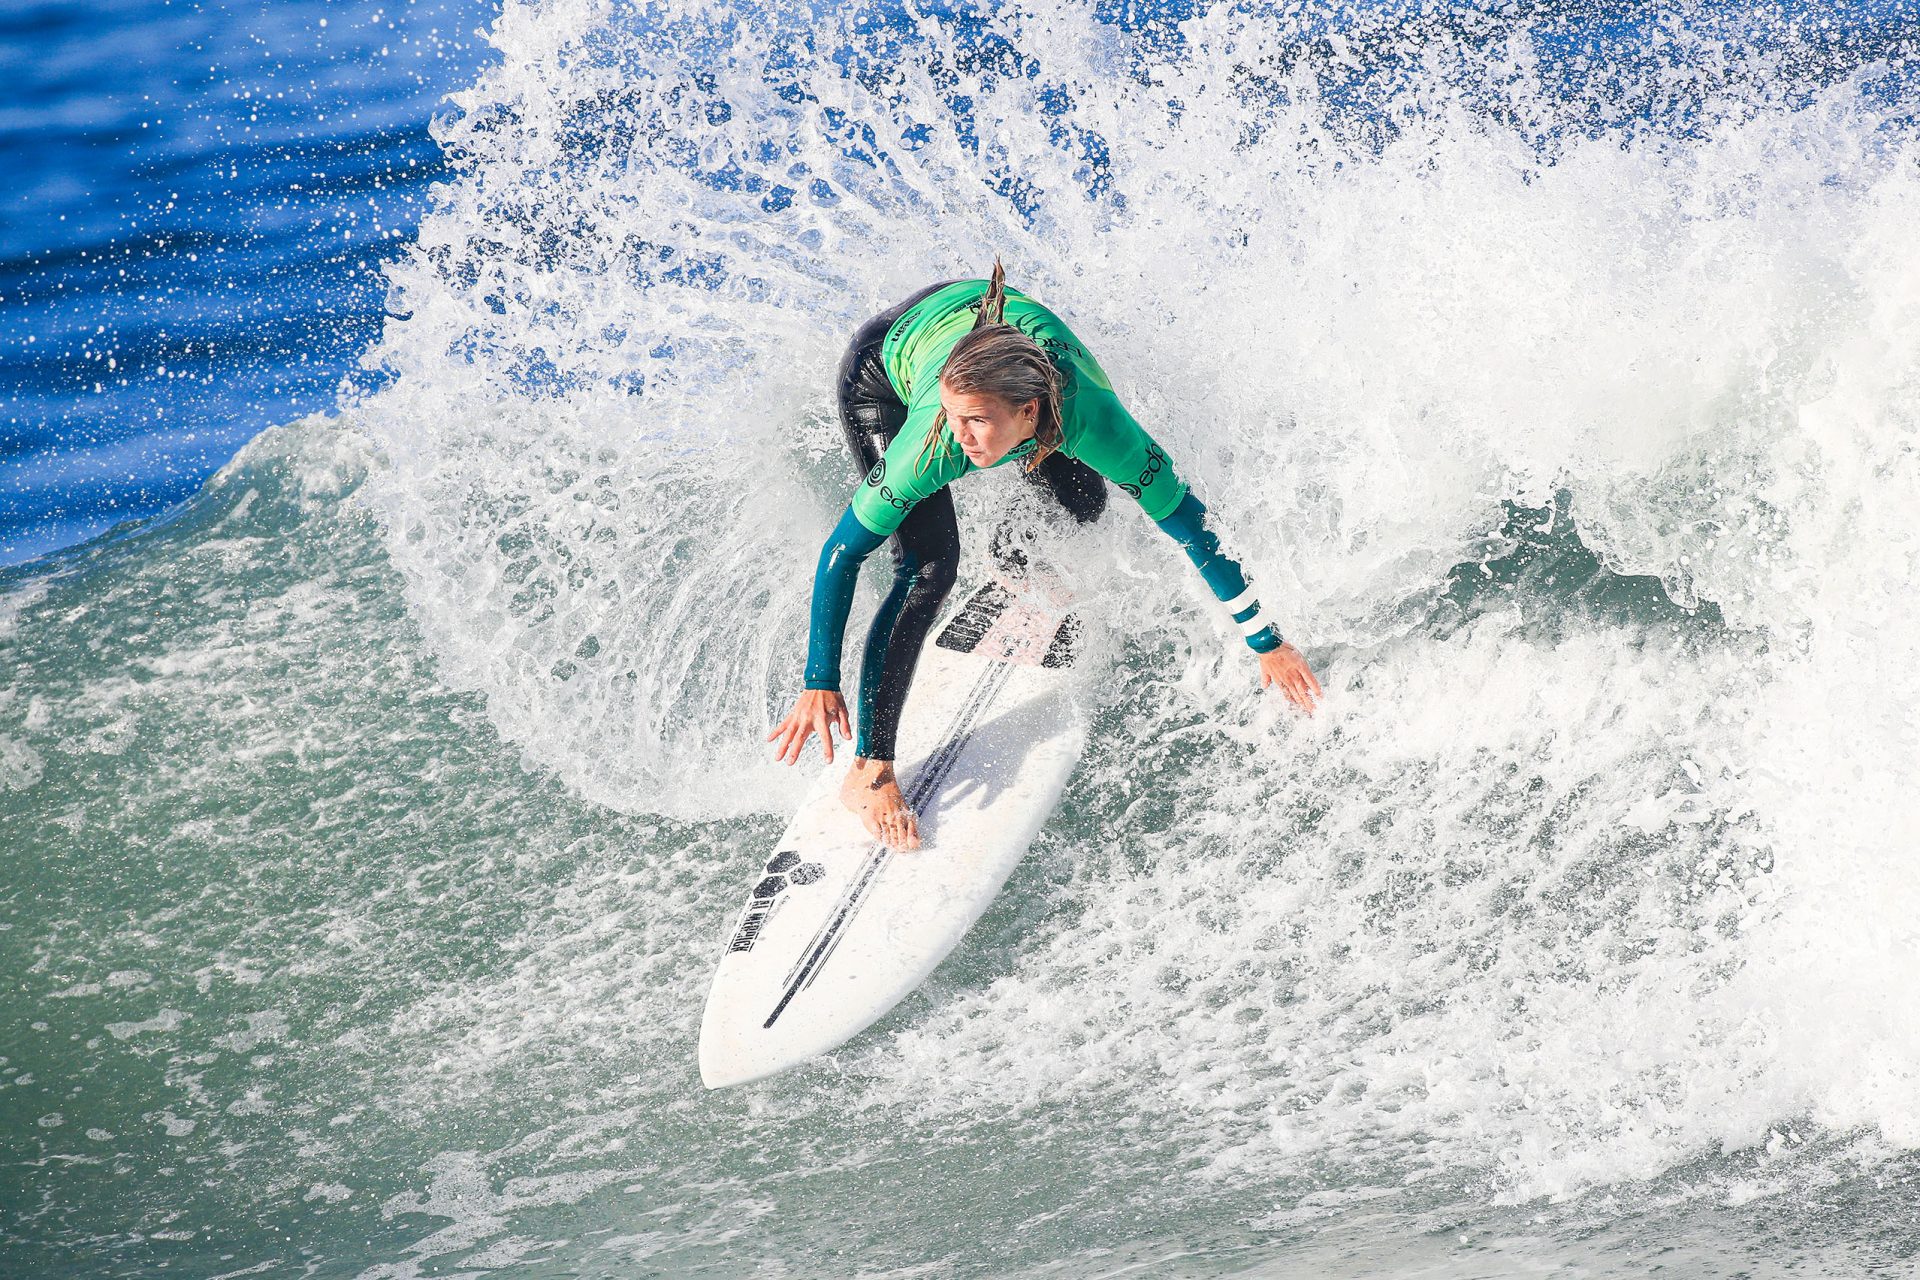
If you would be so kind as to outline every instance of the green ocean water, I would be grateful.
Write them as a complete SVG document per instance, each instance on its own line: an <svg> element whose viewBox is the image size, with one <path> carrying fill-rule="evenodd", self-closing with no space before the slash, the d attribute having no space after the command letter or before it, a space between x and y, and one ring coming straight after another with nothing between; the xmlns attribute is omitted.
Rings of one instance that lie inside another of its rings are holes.
<svg viewBox="0 0 1920 1280"><path fill-rule="evenodd" d="M1127 956L1087 957L1079 974L1057 952L1154 872L1154 828L1182 821L1171 794L1127 818L1073 796L997 906L924 991L834 1059L758 1087L708 1095L693 1067L698 1008L745 866L778 830L780 815L701 822L623 815L573 798L489 728L484 700L443 687L408 615L373 521L351 501L365 453L341 428L314 421L269 434L179 514L9 577L0 726L7 768L1 1119L11 1147L0 1187L7 1272L20 1275L1121 1275L1866 1274L1910 1257L1919 1236L1912 1157L1795 1121L1754 1149L1694 1158L1585 1196L1501 1200L1490 1169L1434 1167L1416 1133L1395 1144L1364 1136L1255 1178L1216 1163L1245 1130L1226 1079L1191 1088L1206 1066L1161 1040L1062 1097L971 1096L996 1052L1045 1058L1080 1046L938 1043L1022 968L1054 969L1048 997L1065 1002ZM1535 531L1484 573L1470 565L1420 634L1435 644L1493 610L1543 638L1568 626L1603 626L1628 643L1729 644L1721 623L1598 567L1567 523L1540 535L1541 511L1513 511L1509 527ZM949 1097L918 1096L898 1060L927 1054ZM1151 984L1217 1002L1205 976L1159 971ZM1169 768L1207 769L1205 736L1169 755ZM1250 958L1254 982L1280 980L1287 957ZM1118 702L1103 715L1102 737L1130 736ZM1325 1017L1309 995L1272 1016Z"/></svg>

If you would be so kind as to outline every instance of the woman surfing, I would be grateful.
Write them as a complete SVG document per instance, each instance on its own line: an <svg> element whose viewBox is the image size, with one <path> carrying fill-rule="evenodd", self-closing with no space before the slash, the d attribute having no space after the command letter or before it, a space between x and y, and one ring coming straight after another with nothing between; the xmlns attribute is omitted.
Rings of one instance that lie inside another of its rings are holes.
<svg viewBox="0 0 1920 1280"><path fill-rule="evenodd" d="M882 542L893 539L895 579L871 626L863 658L856 757L842 785L841 798L877 839L898 850L919 847L918 819L900 791L894 768L896 734L924 639L956 577L960 546L954 507L946 486L964 474L1019 459L1023 473L1079 522L1096 521L1107 504L1102 478L1122 487L1184 550L1256 654L1262 687L1277 685L1294 704L1310 712L1322 691L1302 655L1280 637L1237 565L1205 526L1206 509L1175 473L1167 455L1122 406L1103 370L1061 319L1032 298L1007 286L997 258L990 279L937 284L870 320L855 334L837 375L839 415L851 452L866 476L822 549L814 581L805 687L789 715L768 735L780 759L797 764L807 739L817 732L829 763L834 757L833 731L854 738L840 684L840 655L859 568Z"/></svg>

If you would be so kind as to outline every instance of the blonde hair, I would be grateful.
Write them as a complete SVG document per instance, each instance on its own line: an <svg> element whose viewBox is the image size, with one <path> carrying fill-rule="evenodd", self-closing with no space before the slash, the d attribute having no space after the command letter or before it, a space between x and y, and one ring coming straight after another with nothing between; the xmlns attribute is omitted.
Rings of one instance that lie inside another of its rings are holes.
<svg viewBox="0 0 1920 1280"><path fill-rule="evenodd" d="M974 326L954 345L940 374L940 382L955 393L992 395L1017 406L1037 399L1039 405L1035 434L1036 449L1024 466L1031 473L1065 442L1061 412L1062 381L1058 370L1039 345L1017 328L1004 322L1006 291L1003 266L997 256ZM947 423L944 407L936 413L922 445L917 467L924 470Z"/></svg>

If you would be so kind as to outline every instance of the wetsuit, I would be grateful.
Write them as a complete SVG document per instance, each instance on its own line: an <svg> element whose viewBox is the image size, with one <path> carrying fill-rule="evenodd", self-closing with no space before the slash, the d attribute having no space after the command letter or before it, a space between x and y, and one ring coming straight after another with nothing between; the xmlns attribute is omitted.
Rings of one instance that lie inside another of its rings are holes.
<svg viewBox="0 0 1920 1280"><path fill-rule="evenodd" d="M932 287L866 323L856 334L839 371L839 410L851 450L867 475L821 551L814 587L806 688L838 690L840 654L859 566L889 536L894 540L895 579L872 624L863 660L856 753L867 759L893 760L898 722L925 637L956 577L959 554L958 529L947 485L975 468L944 425L931 452L924 448L928 428L939 410L939 376L953 347L974 325L988 282L972 279ZM1008 288L1003 319L1035 340L1060 372L1063 445L1029 475L1081 522L1097 519L1106 506L1101 476L1123 488L1161 528L1179 542L1256 651L1270 651L1282 643L1235 563L1204 524L1205 508L1177 476L1167 455L1121 404L1103 370L1060 318L1026 295ZM1029 439L993 465L1027 459L1038 446Z"/></svg>

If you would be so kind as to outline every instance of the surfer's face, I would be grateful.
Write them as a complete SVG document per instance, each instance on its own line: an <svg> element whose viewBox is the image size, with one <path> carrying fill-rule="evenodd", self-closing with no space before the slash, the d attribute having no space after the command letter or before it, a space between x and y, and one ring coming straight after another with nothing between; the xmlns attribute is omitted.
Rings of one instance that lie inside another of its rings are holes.
<svg viewBox="0 0 1920 1280"><path fill-rule="evenodd" d="M1001 460L1011 450L1035 435L1039 406L1038 398L1017 406L998 396L986 393L962 393L951 390L943 383L941 387L941 403L948 423L965 456L977 467L989 467Z"/></svg>

